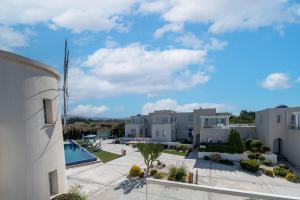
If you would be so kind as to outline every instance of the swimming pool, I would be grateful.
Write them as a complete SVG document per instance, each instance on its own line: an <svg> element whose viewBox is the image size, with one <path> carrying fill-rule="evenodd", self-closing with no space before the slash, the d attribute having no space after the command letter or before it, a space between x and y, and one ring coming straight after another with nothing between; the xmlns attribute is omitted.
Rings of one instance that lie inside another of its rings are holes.
<svg viewBox="0 0 300 200"><path fill-rule="evenodd" d="M65 161L66 165L66 166L70 166L85 163L95 161L97 160L97 157L87 151L71 140L70 141L64 144Z"/></svg>

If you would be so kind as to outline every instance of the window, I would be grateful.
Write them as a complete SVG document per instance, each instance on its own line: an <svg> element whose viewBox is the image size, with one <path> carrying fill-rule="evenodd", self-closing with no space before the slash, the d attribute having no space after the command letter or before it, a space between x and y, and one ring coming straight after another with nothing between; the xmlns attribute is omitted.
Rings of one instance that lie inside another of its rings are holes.
<svg viewBox="0 0 300 200"><path fill-rule="evenodd" d="M279 114L277 114L277 119L276 117L277 123L281 123L281 115Z"/></svg>
<svg viewBox="0 0 300 200"><path fill-rule="evenodd" d="M131 134L136 135L136 129L131 129Z"/></svg>
<svg viewBox="0 0 300 200"><path fill-rule="evenodd" d="M159 130L156 130L156 136L159 137Z"/></svg>
<svg viewBox="0 0 300 200"><path fill-rule="evenodd" d="M222 137L218 137L217 139L218 143L223 143L223 141Z"/></svg>
<svg viewBox="0 0 300 200"><path fill-rule="evenodd" d="M43 99L43 105L44 119L44 123L47 124L51 124L53 123L52 108L52 103L50 99Z"/></svg>
<svg viewBox="0 0 300 200"><path fill-rule="evenodd" d="M209 144L213 143L213 138L209 137L208 139L208 143L211 143Z"/></svg>
<svg viewBox="0 0 300 200"><path fill-rule="evenodd" d="M54 196L52 195L58 194L58 183L57 174L57 170L53 171L49 173L48 174L49 186L50 196Z"/></svg>
<svg viewBox="0 0 300 200"><path fill-rule="evenodd" d="M166 137L167 131L165 130L163 130L163 137Z"/></svg>

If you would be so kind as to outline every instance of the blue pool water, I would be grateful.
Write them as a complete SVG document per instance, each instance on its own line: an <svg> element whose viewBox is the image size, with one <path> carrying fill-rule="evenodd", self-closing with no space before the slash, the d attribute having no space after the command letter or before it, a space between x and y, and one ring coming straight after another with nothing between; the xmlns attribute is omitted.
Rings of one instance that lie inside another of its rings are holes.
<svg viewBox="0 0 300 200"><path fill-rule="evenodd" d="M65 143L64 145L65 161L67 166L75 165L88 162L96 161L97 159L95 156L88 152L77 144L72 142L68 143Z"/></svg>

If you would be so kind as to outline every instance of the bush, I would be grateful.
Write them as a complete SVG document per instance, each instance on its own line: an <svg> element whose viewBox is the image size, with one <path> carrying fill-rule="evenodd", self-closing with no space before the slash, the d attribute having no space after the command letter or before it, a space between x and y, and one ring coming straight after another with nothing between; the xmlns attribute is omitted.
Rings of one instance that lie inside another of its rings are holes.
<svg viewBox="0 0 300 200"><path fill-rule="evenodd" d="M269 147L265 145L264 144L261 148L261 152L263 153L268 152L270 151L270 147Z"/></svg>
<svg viewBox="0 0 300 200"><path fill-rule="evenodd" d="M162 168L166 167L166 164L164 162L161 166Z"/></svg>
<svg viewBox="0 0 300 200"><path fill-rule="evenodd" d="M232 166L235 164L233 162L227 159L223 160L221 158L220 163L227 165Z"/></svg>
<svg viewBox="0 0 300 200"><path fill-rule="evenodd" d="M179 149L179 150L186 151L188 150L188 148L187 144L180 144Z"/></svg>
<svg viewBox="0 0 300 200"><path fill-rule="evenodd" d="M156 169L152 169L151 171L150 169L150 175L153 176L156 174L157 174L157 170Z"/></svg>
<svg viewBox="0 0 300 200"><path fill-rule="evenodd" d="M210 159L210 157L208 156L204 156L204 160L205 160L209 161Z"/></svg>
<svg viewBox="0 0 300 200"><path fill-rule="evenodd" d="M220 162L221 158L222 157L218 154L212 154L211 156L211 160L215 162Z"/></svg>
<svg viewBox="0 0 300 200"><path fill-rule="evenodd" d="M185 178L187 175L187 171L185 166L182 166L177 168L174 166L173 166L169 168L169 175L168 180L175 181L173 180L178 181L184 182Z"/></svg>
<svg viewBox="0 0 300 200"><path fill-rule="evenodd" d="M268 169L269 170L265 170L264 174L271 177L274 177L274 172L273 171Z"/></svg>
<svg viewBox="0 0 300 200"><path fill-rule="evenodd" d="M155 179L162 179L163 177L162 173L158 172L160 173L156 173L154 176Z"/></svg>
<svg viewBox="0 0 300 200"><path fill-rule="evenodd" d="M287 172L287 176L286 174L285 179L291 182L297 183L299 181L299 177L294 173L289 172L288 174Z"/></svg>
<svg viewBox="0 0 300 200"><path fill-rule="evenodd" d="M264 161L265 159L265 157L261 155L259 155L258 158L260 161Z"/></svg>
<svg viewBox="0 0 300 200"><path fill-rule="evenodd" d="M253 160L241 160L240 163L241 168L247 171L255 173L259 170L259 163L258 165L257 161Z"/></svg>
<svg viewBox="0 0 300 200"><path fill-rule="evenodd" d="M263 146L263 142L262 142L259 140L254 140L250 143L251 151L256 152L260 151L261 147Z"/></svg>
<svg viewBox="0 0 300 200"><path fill-rule="evenodd" d="M280 168L289 169L287 168L289 167L284 164L280 164L278 165Z"/></svg>
<svg viewBox="0 0 300 200"><path fill-rule="evenodd" d="M140 167L136 165L133 165L130 170L129 172L129 176L132 177L136 177L140 176L140 175L142 171Z"/></svg>
<svg viewBox="0 0 300 200"><path fill-rule="evenodd" d="M120 144L120 139L116 138L118 139L115 139L114 143L116 144Z"/></svg>
<svg viewBox="0 0 300 200"><path fill-rule="evenodd" d="M275 166L273 169L273 171L276 176L285 177L288 173L289 171L286 169L279 166Z"/></svg>
<svg viewBox="0 0 300 200"><path fill-rule="evenodd" d="M228 140L229 144L234 146L234 147L238 153L242 153L244 150L244 144L239 132L235 129L232 129L230 132Z"/></svg>
<svg viewBox="0 0 300 200"><path fill-rule="evenodd" d="M249 153L248 156L249 159L252 160L256 160L257 158L257 154L255 153Z"/></svg>
<svg viewBox="0 0 300 200"><path fill-rule="evenodd" d="M246 150L251 150L251 145L250 147L251 142L255 139L250 138L245 141L245 146Z"/></svg>
<svg viewBox="0 0 300 200"><path fill-rule="evenodd" d="M82 199L79 195L68 193L64 193L66 194L61 194L53 198L52 200L80 200Z"/></svg>
<svg viewBox="0 0 300 200"><path fill-rule="evenodd" d="M265 160L261 162L263 164L267 166L271 166L272 165L272 161L270 160Z"/></svg>

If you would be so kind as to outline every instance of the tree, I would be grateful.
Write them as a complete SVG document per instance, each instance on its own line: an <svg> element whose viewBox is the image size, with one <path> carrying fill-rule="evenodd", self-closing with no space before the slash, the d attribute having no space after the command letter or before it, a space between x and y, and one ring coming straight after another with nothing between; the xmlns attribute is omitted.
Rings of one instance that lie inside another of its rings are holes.
<svg viewBox="0 0 300 200"><path fill-rule="evenodd" d="M242 139L239 133L236 129L232 129L230 132L229 139L228 138L229 144L230 144L234 146L239 153L242 153L244 150L244 144Z"/></svg>
<svg viewBox="0 0 300 200"><path fill-rule="evenodd" d="M160 144L142 143L138 143L137 146L138 149L142 155L147 168L146 169L146 176L148 173L150 168L155 160L157 160L161 154L163 150L163 146Z"/></svg>
<svg viewBox="0 0 300 200"><path fill-rule="evenodd" d="M114 128L111 130L111 135L118 138L123 137L125 134L125 123L121 123L119 124Z"/></svg>

